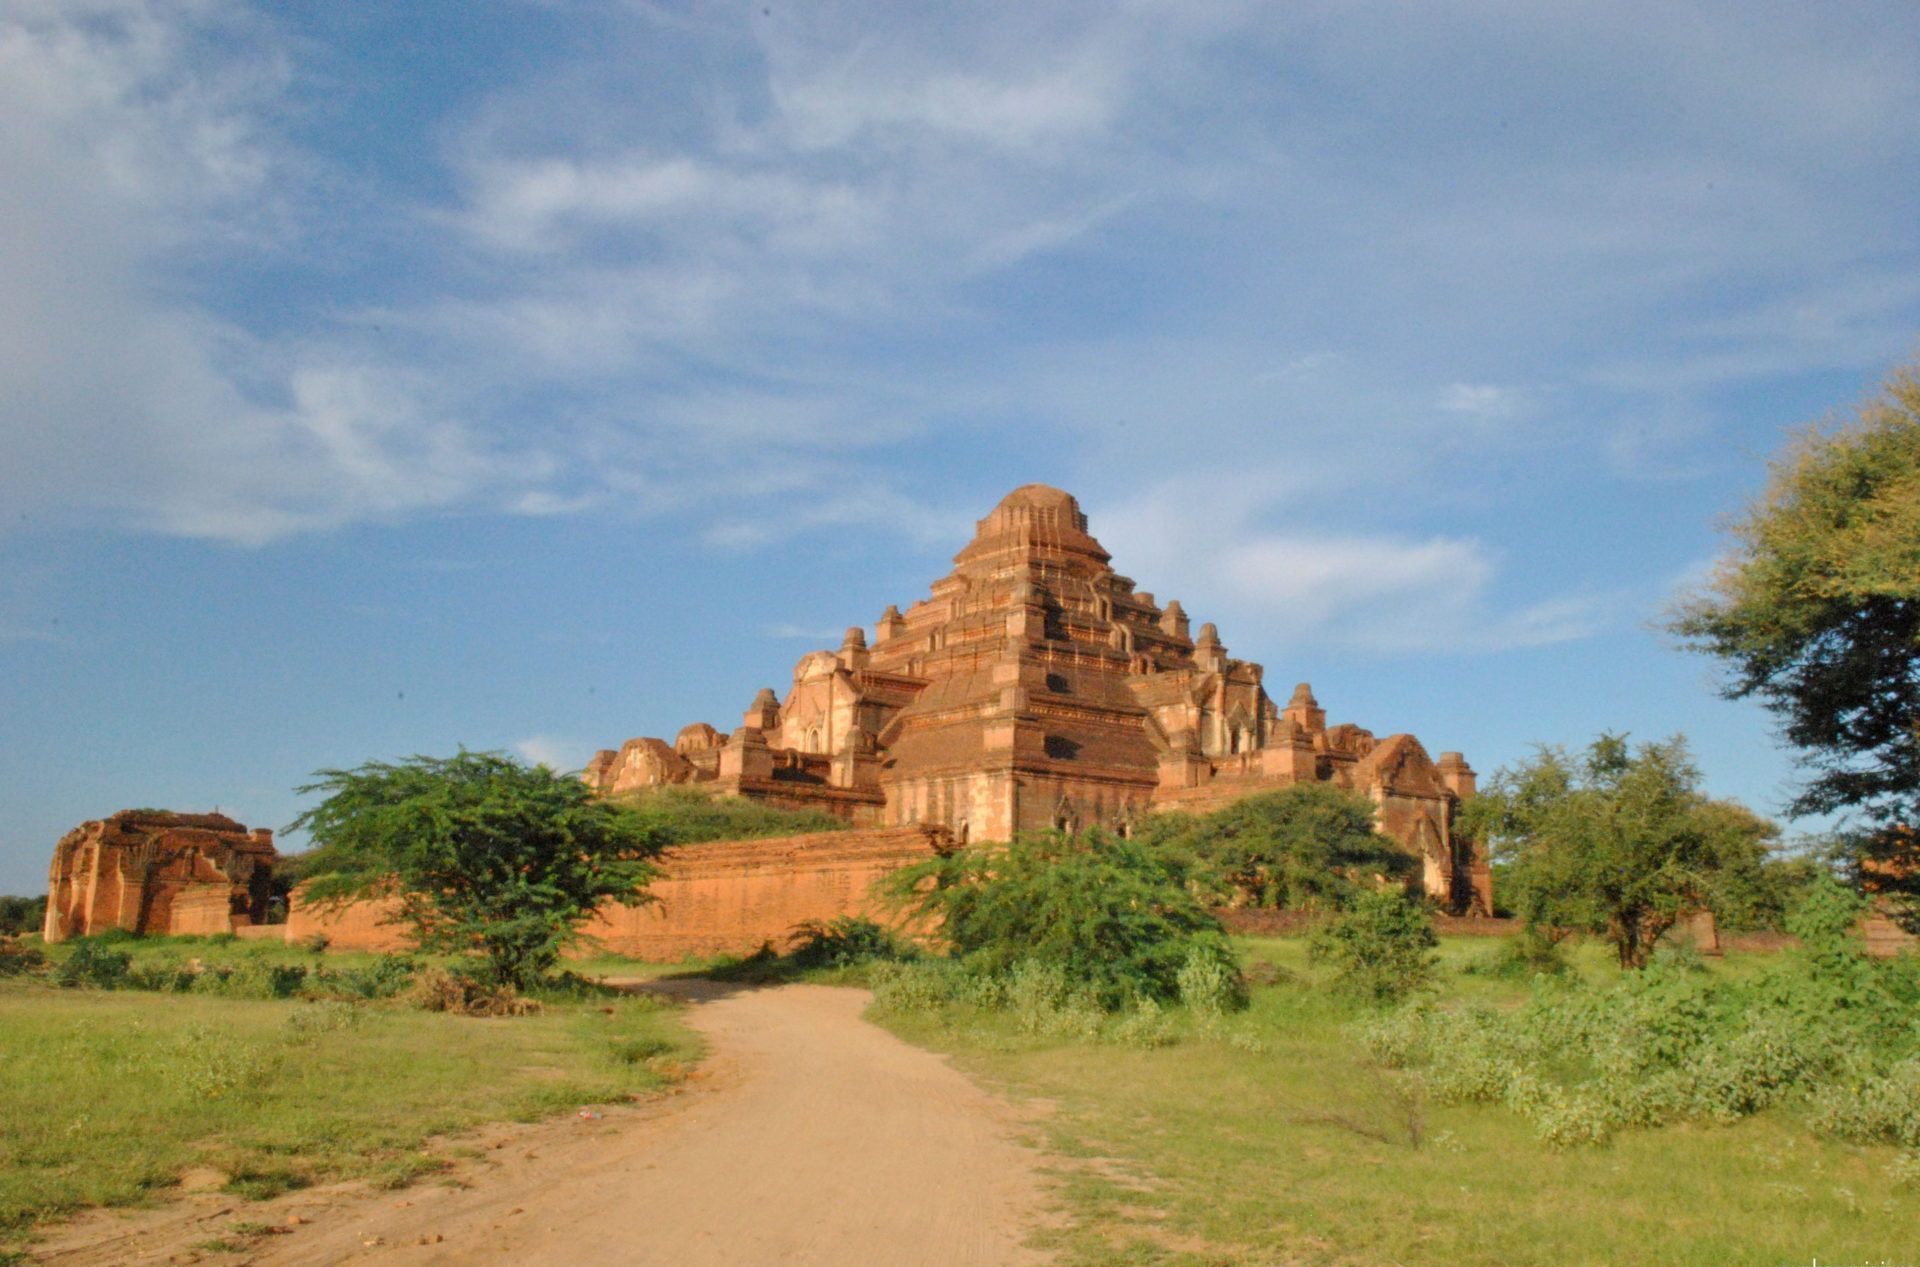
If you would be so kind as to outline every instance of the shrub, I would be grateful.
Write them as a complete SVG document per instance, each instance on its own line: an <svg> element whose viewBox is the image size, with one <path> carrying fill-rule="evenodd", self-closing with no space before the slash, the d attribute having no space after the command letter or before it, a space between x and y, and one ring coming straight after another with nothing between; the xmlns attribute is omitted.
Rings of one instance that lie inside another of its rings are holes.
<svg viewBox="0 0 1920 1267"><path fill-rule="evenodd" d="M1144 832L1153 847L1178 859L1180 867L1236 905L1328 910L1347 907L1377 875L1406 876L1416 865L1414 858L1374 828L1374 807L1365 797L1330 785L1309 783L1244 798L1207 816L1165 815L1149 819Z"/></svg>
<svg viewBox="0 0 1920 1267"><path fill-rule="evenodd" d="M484 980L472 973L438 968L429 968L415 976L409 999L417 1007L426 1011L481 1017L505 1017L527 1015L540 1011L540 1006L536 1001L522 997L509 987Z"/></svg>
<svg viewBox="0 0 1920 1267"><path fill-rule="evenodd" d="M132 958L129 953L112 949L98 937L76 940L70 953L56 968L54 976L56 983L63 988L88 987L104 989L127 987Z"/></svg>
<svg viewBox="0 0 1920 1267"><path fill-rule="evenodd" d="M1912 1024L1916 972L1908 961L1875 964L1839 933L1845 905L1820 896L1802 924L1811 937L1806 950L1778 958L1748 979L1731 981L1694 969L1684 958L1657 956L1646 970L1603 989L1538 977L1530 1001L1512 1012L1411 1006L1357 1026L1362 1044L1387 1065L1421 1069L1438 1101L1501 1103L1533 1120L1546 1141L1563 1146L1600 1142L1616 1131L1685 1120L1726 1123L1804 1096L1815 1131L1857 1140L1920 1146L1920 1032Z"/></svg>
<svg viewBox="0 0 1920 1267"><path fill-rule="evenodd" d="M1438 940L1425 907L1398 889L1380 889L1359 896L1349 910L1315 932L1308 941L1309 959L1330 966L1337 987L1375 1002L1393 1002L1432 984Z"/></svg>
<svg viewBox="0 0 1920 1267"><path fill-rule="evenodd" d="M1519 935L1502 939L1488 951L1465 964L1461 969L1464 974L1523 980L1538 976L1562 976L1569 971L1570 966L1561 947L1561 940L1537 926L1527 925Z"/></svg>
<svg viewBox="0 0 1920 1267"><path fill-rule="evenodd" d="M825 923L809 921L796 926L790 938L790 957L795 965L803 968L843 967L883 960L903 960L915 957L918 952L888 929L870 919L857 916L843 916Z"/></svg>
<svg viewBox="0 0 1920 1267"><path fill-rule="evenodd" d="M1180 972L1197 940L1224 938L1220 924L1152 852L1138 843L1094 830L1080 837L1052 834L965 849L894 872L885 883L894 900L919 919L936 924L969 971L984 977L1011 976L1020 964L1028 974L1046 968L1100 1010L1121 1010L1144 998L1168 1003L1178 998Z"/></svg>
<svg viewBox="0 0 1920 1267"><path fill-rule="evenodd" d="M1195 939L1176 977L1179 1001L1192 1012L1205 1019L1216 1019L1230 1012L1245 1008L1248 1001L1246 982L1238 970L1230 951L1224 942L1212 939Z"/></svg>
<svg viewBox="0 0 1920 1267"><path fill-rule="evenodd" d="M349 999L373 1000L395 997L411 984L416 968L415 962L406 956L382 955L365 967L345 969L315 968L310 975L310 988L317 993Z"/></svg>
<svg viewBox="0 0 1920 1267"><path fill-rule="evenodd" d="M46 957L40 947L14 938L0 938L0 977L16 976L38 971L46 965Z"/></svg>

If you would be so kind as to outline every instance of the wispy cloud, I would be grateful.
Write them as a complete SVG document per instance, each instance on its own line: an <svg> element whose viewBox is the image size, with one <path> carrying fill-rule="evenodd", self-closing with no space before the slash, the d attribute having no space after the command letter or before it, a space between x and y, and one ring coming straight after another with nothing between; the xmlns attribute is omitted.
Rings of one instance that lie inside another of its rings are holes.
<svg viewBox="0 0 1920 1267"><path fill-rule="evenodd" d="M582 769L594 750L593 744L541 734L536 734L515 742L512 746L513 751L527 761L547 766L555 771L564 773Z"/></svg>

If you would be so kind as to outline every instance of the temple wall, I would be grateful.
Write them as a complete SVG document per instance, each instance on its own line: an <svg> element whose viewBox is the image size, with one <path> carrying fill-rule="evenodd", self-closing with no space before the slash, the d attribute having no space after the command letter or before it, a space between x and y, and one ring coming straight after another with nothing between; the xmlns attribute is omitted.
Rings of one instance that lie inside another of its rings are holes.
<svg viewBox="0 0 1920 1267"><path fill-rule="evenodd" d="M696 844L671 851L661 859L664 875L649 887L656 901L642 907L605 906L584 929L612 953L661 962L721 953L748 954L769 942L783 950L796 924L858 914L884 920L887 914L871 893L874 881L895 869L933 856L946 834L913 827L815 833L767 839ZM304 908L296 893L283 936L292 944L320 933L332 949L389 952L405 949L410 942L400 926L384 923L398 907L395 899L364 901L329 910Z"/></svg>
<svg viewBox="0 0 1920 1267"><path fill-rule="evenodd" d="M317 935L326 937L328 948L386 953L402 951L412 947L411 937L403 927L385 922L398 911L399 901L393 898L372 899L331 907L312 907L302 901L300 890L295 889L285 923L280 926L283 939L290 944L297 944Z"/></svg>
<svg viewBox="0 0 1920 1267"><path fill-rule="evenodd" d="M901 867L934 856L938 836L916 827L807 834L793 837L689 845L663 858L664 877L649 887L658 901L640 908L604 907L585 930L612 952L655 961L672 961L692 955L752 952L767 942L783 950L796 924L858 914L885 921L887 913L871 892L875 880Z"/></svg>

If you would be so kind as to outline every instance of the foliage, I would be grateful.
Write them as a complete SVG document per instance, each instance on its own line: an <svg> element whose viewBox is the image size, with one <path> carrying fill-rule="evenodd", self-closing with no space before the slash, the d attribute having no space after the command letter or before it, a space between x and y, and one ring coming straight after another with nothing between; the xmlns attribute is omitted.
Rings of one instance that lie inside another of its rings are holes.
<svg viewBox="0 0 1920 1267"><path fill-rule="evenodd" d="M76 941L71 950L55 969L54 980L63 988L88 987L103 989L118 988L127 984L132 957L128 952L111 949L99 939L85 938Z"/></svg>
<svg viewBox="0 0 1920 1267"><path fill-rule="evenodd" d="M1176 859L1223 896L1253 906L1327 910L1343 908L1380 877L1408 878L1416 868L1416 859L1375 830L1371 802L1350 791L1318 783L1298 785L1243 799L1206 816L1171 814L1151 816L1143 826L1142 841Z"/></svg>
<svg viewBox="0 0 1920 1267"><path fill-rule="evenodd" d="M895 872L884 882L893 900L918 920L937 925L953 952L971 972L990 977L1006 975L1023 963L1054 972L1105 1010L1119 1009L1143 998L1170 1002L1178 996L1180 972L1196 946L1210 946L1229 964L1233 959L1219 924L1148 846L1097 830L1078 836L1053 833L961 849Z"/></svg>
<svg viewBox="0 0 1920 1267"><path fill-rule="evenodd" d="M1710 800L1698 788L1699 776L1680 737L1631 749L1623 736L1602 735L1578 759L1559 748L1542 748L1533 760L1497 773L1464 809L1462 830L1486 842L1506 868L1505 902L1537 930L1582 930L1606 935L1624 967L1644 967L1660 937L1691 910L1752 910L1776 827L1735 802Z"/></svg>
<svg viewBox="0 0 1920 1267"><path fill-rule="evenodd" d="M300 792L327 792L327 798L295 820L327 855L327 870L313 876L309 899L320 903L398 892L402 920L411 926L422 949L483 954L494 983L523 989L553 967L562 949L580 938L579 928L603 901L632 905L648 900L643 887L656 872L647 860L665 844L661 833L626 809L593 796L581 782L500 754L463 752L453 758L414 757L398 763L370 762L352 770L327 770Z"/></svg>
<svg viewBox="0 0 1920 1267"><path fill-rule="evenodd" d="M669 786L612 798L614 802L630 811L634 819L666 845L674 845L842 830L849 828L849 822L818 810L789 810L738 797L716 797L692 788Z"/></svg>
<svg viewBox="0 0 1920 1267"><path fill-rule="evenodd" d="M523 997L513 988L496 979L456 966L451 968L429 967L415 976L408 997L414 1005L426 1011L485 1017L504 1017L530 1015L542 1009L538 1002Z"/></svg>
<svg viewBox="0 0 1920 1267"><path fill-rule="evenodd" d="M1552 931L1536 925L1526 925L1518 935L1499 938L1494 946L1477 958L1462 967L1463 973L1515 980L1529 980L1537 975L1560 976L1570 971L1571 966L1562 948L1563 938L1555 936Z"/></svg>
<svg viewBox="0 0 1920 1267"><path fill-rule="evenodd" d="M1244 1009L1248 1001L1247 984L1233 958L1223 952L1225 943L1210 940L1196 943L1190 950L1176 978L1179 1002L1190 1011L1203 1019L1218 1019L1226 1014Z"/></svg>
<svg viewBox="0 0 1920 1267"><path fill-rule="evenodd" d="M1730 670L1724 693L1733 698L1757 698L1779 719L1785 740L1801 750L1815 773L1795 801L1795 813L1854 811L1879 829L1862 837L1861 845L1889 871L1919 885L1920 842L1899 827L1920 823L1920 366L1898 371L1848 426L1803 431L1772 463L1767 489L1732 527L1734 550L1706 586L1679 609L1670 626L1695 648L1720 658Z"/></svg>
<svg viewBox="0 0 1920 1267"><path fill-rule="evenodd" d="M917 956L917 950L889 929L867 918L849 915L826 922L809 921L796 926L790 939L790 958L800 968L836 968L883 960L906 960Z"/></svg>
<svg viewBox="0 0 1920 1267"><path fill-rule="evenodd" d="M39 971L46 965L46 956L39 946L16 939L0 939L0 977L18 976Z"/></svg>
<svg viewBox="0 0 1920 1267"><path fill-rule="evenodd" d="M1310 960L1331 967L1336 987L1377 1003L1390 1003L1432 985L1435 961L1432 951L1439 944L1425 905L1399 890L1381 889L1359 895L1349 909L1313 933L1308 942Z"/></svg>
<svg viewBox="0 0 1920 1267"><path fill-rule="evenodd" d="M0 936L8 936L37 933L44 927L48 896L29 897L13 895L0 896Z"/></svg>
<svg viewBox="0 0 1920 1267"><path fill-rule="evenodd" d="M1618 1131L1684 1120L1728 1123L1797 1097L1809 1104L1814 1128L1839 1137L1906 1143L1920 1138L1920 1035L1909 1019L1920 1000L1920 977L1912 958L1881 963L1866 958L1851 930L1860 903L1830 879L1815 887L1792 921L1804 947L1780 955L1745 980L1722 980L1679 957L1658 956L1647 969L1604 989L1540 978L1520 1009L1413 1007L1362 1027L1362 1039L1375 1056L1397 1066L1420 1070L1437 1101L1500 1103L1532 1119L1544 1141L1561 1146L1603 1142Z"/></svg>

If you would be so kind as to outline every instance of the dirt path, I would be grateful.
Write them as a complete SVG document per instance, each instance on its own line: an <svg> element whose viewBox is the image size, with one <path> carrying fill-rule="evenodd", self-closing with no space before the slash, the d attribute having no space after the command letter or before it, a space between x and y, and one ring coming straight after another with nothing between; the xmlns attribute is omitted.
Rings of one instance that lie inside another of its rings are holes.
<svg viewBox="0 0 1920 1267"><path fill-rule="evenodd" d="M649 1107L482 1135L488 1161L464 1166L465 1188L428 1183L401 1192L311 1191L257 1206L208 1195L163 1211L94 1216L59 1231L36 1250L38 1260L61 1267L198 1262L307 1267L336 1264L747 1267L777 1264L831 1264L840 1267L1000 1267L1041 1261L1019 1244L1037 1219L1036 1153L1014 1142L1015 1113L930 1053L911 1047L861 1019L865 992L814 985L720 993L693 1004L687 1017L712 1045L701 1088ZM244 1255L194 1250L240 1220L285 1222L297 1216L292 1233L255 1238Z"/></svg>

